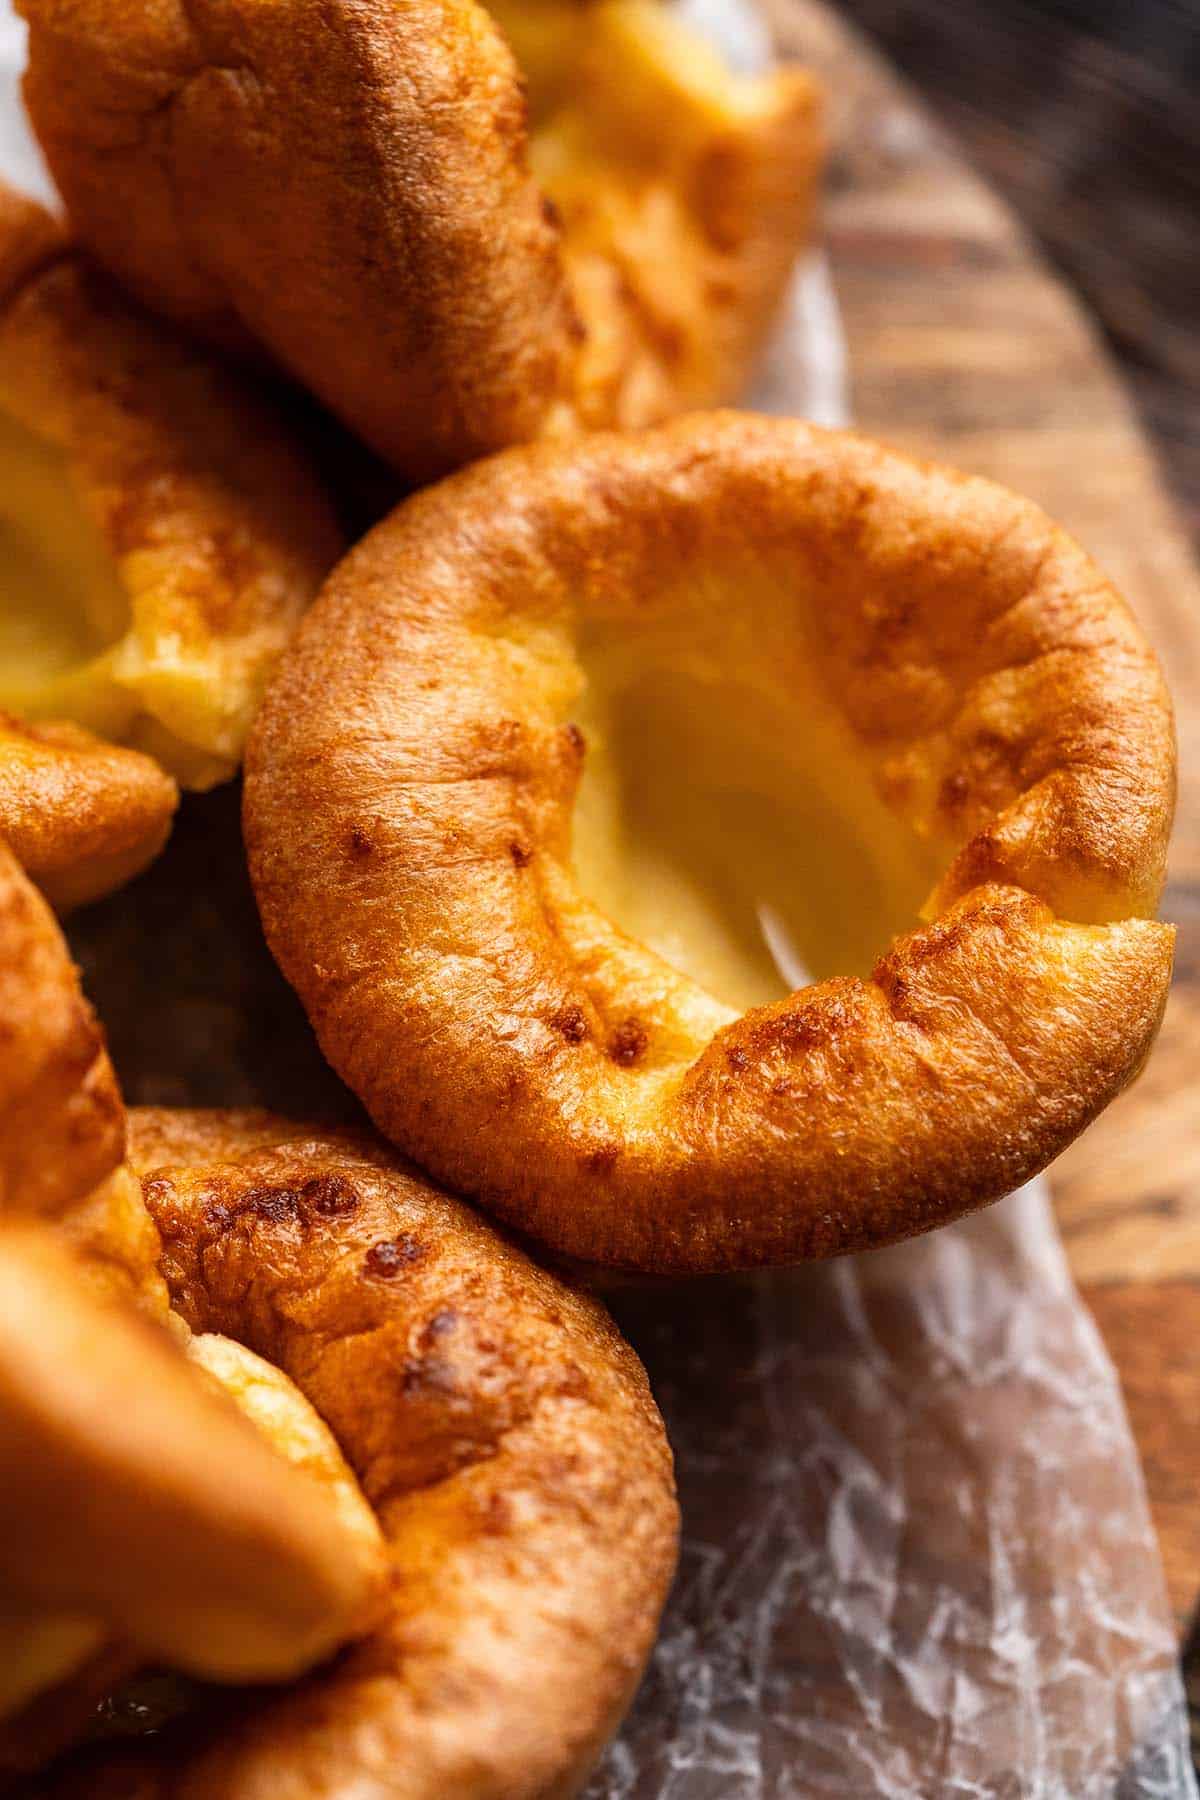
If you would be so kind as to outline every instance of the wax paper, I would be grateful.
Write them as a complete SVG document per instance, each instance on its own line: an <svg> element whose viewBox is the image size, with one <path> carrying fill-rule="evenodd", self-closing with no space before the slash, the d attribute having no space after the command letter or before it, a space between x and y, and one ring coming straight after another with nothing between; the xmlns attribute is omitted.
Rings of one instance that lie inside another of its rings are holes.
<svg viewBox="0 0 1200 1800"><path fill-rule="evenodd" d="M645 1359L675 1446L684 1521L680 1571L651 1668L623 1731L587 1790L587 1800L947 1800L1196 1800L1174 1636L1139 1466L1113 1369L1066 1270L1044 1184L1035 1183L985 1213L916 1243L827 1265L734 1279L617 1286L608 1301ZM235 791L187 801L168 852L140 882L72 921L72 938L132 1101L267 1104L288 1112L353 1118L357 1106L322 1064L298 1007L263 950L241 856ZM753 403L834 423L845 417L845 352L830 271L815 257L799 270ZM0 0L0 170L23 185L47 191L15 101L21 32ZM770 53L763 26L734 0L688 0L688 11L744 67Z"/></svg>

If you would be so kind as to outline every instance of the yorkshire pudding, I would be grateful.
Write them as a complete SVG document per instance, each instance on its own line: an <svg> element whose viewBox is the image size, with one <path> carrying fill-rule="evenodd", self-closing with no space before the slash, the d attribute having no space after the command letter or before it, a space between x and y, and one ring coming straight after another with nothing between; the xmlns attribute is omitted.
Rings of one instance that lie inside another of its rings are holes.
<svg viewBox="0 0 1200 1800"><path fill-rule="evenodd" d="M79 1753L33 1790L61 1797L232 1800L271 1795L355 1795L358 1800L511 1800L574 1793L622 1713L646 1661L673 1566L677 1522L669 1450L640 1365L597 1304L538 1269L473 1215L365 1138L320 1136L265 1115L132 1113L132 1158L162 1238L170 1297L194 1331L227 1333L287 1373L331 1426L385 1528L395 1573L383 1625L328 1667L281 1692L214 1701L176 1732Z"/></svg>
<svg viewBox="0 0 1200 1800"><path fill-rule="evenodd" d="M122 1162L125 1122L112 1070L49 908L0 844L0 1619L0 1773L35 1762L83 1721L98 1661L108 1677L148 1656L167 1657L193 1673L230 1680L285 1678L306 1668L371 1623L380 1595L383 1544L376 1524L325 1425L282 1374L219 1338L187 1338L158 1270L159 1240L134 1174Z"/></svg>
<svg viewBox="0 0 1200 1800"><path fill-rule="evenodd" d="M269 668L341 545L321 487L268 405L207 357L135 310L73 252L44 211L0 185L0 705L11 710L0 724L0 828L50 895L69 905L115 886L151 858L166 837L175 801L174 779L202 788L233 773Z"/></svg>
<svg viewBox="0 0 1200 1800"><path fill-rule="evenodd" d="M826 1255L922 1231L1008 1191L1046 1164L1139 1070L1167 995L1174 934L1154 920L1174 797L1171 710L1155 659L1122 601L1082 551L1035 507L1000 488L795 422L731 414L692 418L652 432L510 451L413 498L373 531L335 571L282 661L248 747L245 821L251 870L269 944L306 1006L326 1055L387 1134L443 1181L564 1252L648 1270L702 1270ZM794 973L780 981L766 943Z"/></svg>
<svg viewBox="0 0 1200 1800"><path fill-rule="evenodd" d="M18 0L31 29L25 100L82 242L146 302L224 347L259 342L401 472L420 481L503 445L584 425L643 426L680 410L738 398L810 220L821 156L815 84L796 69L755 79L733 76L655 0L499 0L491 16L473 0L188 0L130 7L125 0Z"/></svg>
<svg viewBox="0 0 1200 1800"><path fill-rule="evenodd" d="M208 1694L198 1714L139 1743L82 1750L21 1792L251 1800L252 1795L354 1793L362 1800L508 1800L573 1792L616 1724L646 1661L673 1566L677 1519L668 1446L640 1365L598 1306L534 1266L469 1212L360 1135L322 1136L262 1114L133 1113L127 1163L121 1102L102 1042L48 908L0 844L0 1661L0 1773L39 1766L87 1723L88 1706L148 1658L221 1682L291 1677L352 1635L362 1641L322 1672L276 1693ZM378 1620L383 1538L393 1576Z"/></svg>

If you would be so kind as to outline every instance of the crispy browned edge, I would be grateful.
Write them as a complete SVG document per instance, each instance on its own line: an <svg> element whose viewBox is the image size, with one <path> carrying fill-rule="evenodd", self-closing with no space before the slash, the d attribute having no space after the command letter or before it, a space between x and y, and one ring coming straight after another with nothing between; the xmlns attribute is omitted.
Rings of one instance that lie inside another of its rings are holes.
<svg viewBox="0 0 1200 1800"><path fill-rule="evenodd" d="M34 724L0 712L0 836L10 844L18 859L59 913L64 913L122 887L157 856L169 835L178 798L176 784L150 756L111 744L70 723Z"/></svg>
<svg viewBox="0 0 1200 1800"><path fill-rule="evenodd" d="M77 229L92 251L150 305L224 346L260 343L412 481L427 480L482 454L565 426L577 406L587 423L639 425L685 406L737 399L811 217L822 150L814 81L798 72L778 75L778 115L714 139L708 166L689 172L700 226L713 250L710 378L698 353L673 394L667 354L650 415L633 417L620 394L590 387L582 324L564 267L556 214L527 170L524 85L501 33L476 0L289 0L287 7L249 7L237 0L169 0L150 9L112 0L22 0L31 33L25 99Z"/></svg>
<svg viewBox="0 0 1200 1800"><path fill-rule="evenodd" d="M1083 552L1032 505L991 484L905 459L865 440L789 422L729 414L691 418L654 432L509 452L407 502L340 565L305 622L264 705L248 755L245 821L251 870L270 947L303 999L326 1054L388 1135L446 1183L570 1254L643 1268L699 1270L831 1254L924 1230L1010 1190L1046 1164L1138 1071L1158 1026L1170 974L1173 933L1154 922L1173 802L1174 748L1170 707L1155 660L1124 605ZM822 671L892 805L925 821L947 867L926 925L886 947L871 980L828 980L733 1022L661 1080L686 983L581 909L568 872L569 816L584 746L540 695L537 628L590 608L646 607L702 569L694 591L704 605L723 567L736 569L739 610L756 604L746 545L795 569ZM999 672L1015 699L997 722L978 701Z"/></svg>
<svg viewBox="0 0 1200 1800"><path fill-rule="evenodd" d="M9 849L0 843L0 1211L53 1217L98 1186L120 1163L124 1149L124 1111L101 1029L80 988L78 977L50 908L26 878Z"/></svg>
<svg viewBox="0 0 1200 1800"><path fill-rule="evenodd" d="M329 1422L379 1513L395 1557L391 1612L384 1626L329 1667L279 1693L223 1701L188 1733L78 1756L47 1777L38 1793L169 1800L238 1800L278 1792L424 1800L543 1800L575 1792L620 1718L646 1662L674 1564L677 1520L669 1449L640 1364L598 1304L536 1266L460 1203L442 1194L375 1141L346 1132L332 1137L262 1114L131 1112L131 1152L161 1234L171 1298L193 1328L233 1335L288 1372Z"/></svg>

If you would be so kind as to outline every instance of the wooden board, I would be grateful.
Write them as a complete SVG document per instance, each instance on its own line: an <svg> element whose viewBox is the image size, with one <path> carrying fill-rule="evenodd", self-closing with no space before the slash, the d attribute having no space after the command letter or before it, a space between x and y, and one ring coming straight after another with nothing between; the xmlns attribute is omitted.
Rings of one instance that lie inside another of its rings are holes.
<svg viewBox="0 0 1200 1800"><path fill-rule="evenodd" d="M848 334L855 418L869 432L1006 482L1036 499L1080 538L1123 589L1162 656L1177 708L1181 769L1178 816L1163 914L1179 926L1175 985L1161 1037L1147 1073L1055 1166L1054 1192L1071 1263L1121 1370L1163 1547L1172 1600L1182 1625L1200 1595L1200 579L1132 410L1090 319L1045 266L1011 214L975 176L911 91L856 34L816 0L767 0L781 48L818 68L830 93L834 144L825 231Z"/></svg>

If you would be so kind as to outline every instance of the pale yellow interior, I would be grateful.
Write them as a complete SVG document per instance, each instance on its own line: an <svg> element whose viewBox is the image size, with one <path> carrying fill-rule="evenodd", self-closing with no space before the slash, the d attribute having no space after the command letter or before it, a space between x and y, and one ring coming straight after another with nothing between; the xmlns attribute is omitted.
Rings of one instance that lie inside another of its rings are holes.
<svg viewBox="0 0 1200 1800"><path fill-rule="evenodd" d="M615 161L660 160L670 136L664 126L663 107L691 121L701 118L708 127L749 114L762 103L759 83L730 74L716 51L656 0L597 0L584 7L563 4L563 0L488 0L488 10L498 23L521 68L527 86L531 127L536 139L554 131L584 132ZM646 110L645 100L653 100L659 110Z"/></svg>
<svg viewBox="0 0 1200 1800"><path fill-rule="evenodd" d="M867 974L896 934L914 926L937 871L934 853L877 797L867 756L813 672L762 657L743 657L731 642L722 653L684 626L650 640L603 631L586 636L580 650L587 686L572 711L589 744L574 820L574 860L580 887L622 930L655 951L726 1005L740 1011L832 974Z"/></svg>
<svg viewBox="0 0 1200 1800"><path fill-rule="evenodd" d="M144 549L118 563L83 501L64 454L0 409L0 707L30 720L70 720L108 740L146 751L187 787L204 788L229 777L237 767L245 725L245 696L229 682L218 646L186 642L168 623L170 607L155 600L168 594L177 577L170 550Z"/></svg>
<svg viewBox="0 0 1200 1800"><path fill-rule="evenodd" d="M105 735L119 736L137 706L114 689L107 667L111 652L128 630L131 608L102 535L74 498L64 459L52 445L31 433L0 411L0 704L28 718L69 717Z"/></svg>

